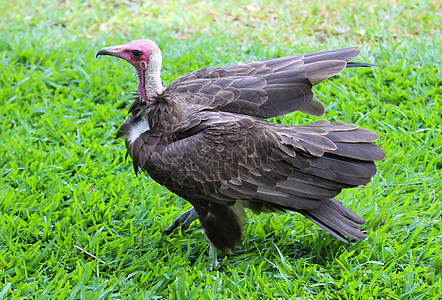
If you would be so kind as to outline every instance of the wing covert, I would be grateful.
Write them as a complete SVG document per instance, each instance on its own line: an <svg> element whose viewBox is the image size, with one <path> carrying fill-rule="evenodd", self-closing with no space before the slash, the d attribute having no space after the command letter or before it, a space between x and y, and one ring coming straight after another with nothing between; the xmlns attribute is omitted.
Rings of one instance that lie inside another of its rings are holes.
<svg viewBox="0 0 442 300"><path fill-rule="evenodd" d="M313 209L324 199L329 199L337 195L342 189L366 183L376 171L374 163L368 159L377 159L383 150L364 161L357 159L355 155L348 155L352 145L356 145L356 152L358 148L357 136L360 143L371 143L374 137L356 126L339 123L320 122L307 126L296 128L255 120L247 116L241 117L227 113L201 112L192 117L199 119L198 127L176 134L181 138L152 153L148 161L138 164L147 170L153 179L165 186L175 193L187 199L202 199L224 205L234 204L236 200L245 200L250 203L260 203L264 206L295 209ZM338 145L347 145L347 150L340 154ZM134 151L143 157L142 148L140 152ZM333 138L340 142L335 143Z"/></svg>

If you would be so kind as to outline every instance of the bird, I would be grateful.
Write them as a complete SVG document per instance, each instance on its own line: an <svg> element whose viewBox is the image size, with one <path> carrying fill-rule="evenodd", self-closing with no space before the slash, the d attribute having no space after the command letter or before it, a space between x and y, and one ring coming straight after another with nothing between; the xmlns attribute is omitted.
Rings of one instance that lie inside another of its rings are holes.
<svg viewBox="0 0 442 300"><path fill-rule="evenodd" d="M321 100L313 95L312 87L349 67L372 67L372 64L352 62L361 52L355 47L246 62L227 66L202 68L179 77L166 88L161 80L162 52L156 43L148 39L140 39L121 45L102 48L96 53L96 57L106 55L120 58L128 62L136 69L137 91L128 112L130 116L119 128L115 138L124 137L127 150L126 157L131 156L134 172L146 171L152 179L189 202L193 207L183 213L162 233L169 235L180 226L183 233L197 218L209 243L210 253L225 252L240 245L243 237L242 226L245 208L257 214L292 211L299 213L344 243L348 243L347 238L358 240L367 238L359 227L366 222L361 216L347 208L335 197L344 189L367 184L378 171L374 162L385 159L385 152L374 142L380 138L376 133L353 124L323 120L305 125L294 126L275 123L267 119L298 111L315 116L324 115L325 107Z"/></svg>

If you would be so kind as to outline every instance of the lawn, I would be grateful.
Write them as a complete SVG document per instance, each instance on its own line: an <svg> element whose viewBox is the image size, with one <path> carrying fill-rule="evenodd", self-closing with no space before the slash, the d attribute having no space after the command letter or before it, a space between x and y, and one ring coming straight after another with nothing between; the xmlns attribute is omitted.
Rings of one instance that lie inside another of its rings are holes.
<svg viewBox="0 0 442 300"><path fill-rule="evenodd" d="M161 1L26 1L0 1L0 141L0 299L230 299L441 299L442 289L442 174L442 73L441 4L438 0L367 2L332 0L310 3L303 1ZM190 205L144 175L135 176L129 159L124 162L124 141L114 139L118 127L125 120L136 82L131 65L116 59L95 59L95 52L105 46L120 44L139 38L151 38L163 49L163 80L166 85L182 74L199 68L351 46L361 47L360 61L378 64L376 68L347 70L316 87L314 93L328 105L326 113L321 119L296 112L272 121L288 124L307 124L320 119L355 123L380 134L379 144L388 155L378 165L379 172L367 186L344 191L338 198L366 219L367 240L344 244L295 213L248 215L242 246L221 258L220 267L208 273L208 245L196 221L184 235L178 231L164 238L161 232Z"/></svg>

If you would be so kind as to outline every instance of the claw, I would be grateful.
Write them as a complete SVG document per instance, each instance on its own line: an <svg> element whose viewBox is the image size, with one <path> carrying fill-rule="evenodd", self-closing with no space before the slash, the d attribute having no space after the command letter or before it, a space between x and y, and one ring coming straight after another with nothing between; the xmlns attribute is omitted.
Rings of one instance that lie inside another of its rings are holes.
<svg viewBox="0 0 442 300"><path fill-rule="evenodd" d="M191 223L197 219L198 217L196 210L193 207L180 215L177 219L173 221L174 222L163 231L163 235L169 235L181 224L182 224L181 231L184 235L185 230L186 230L190 227Z"/></svg>
<svg viewBox="0 0 442 300"><path fill-rule="evenodd" d="M191 223L197 219L197 216L196 211L194 212L190 212L190 213L187 218L186 218L182 224L181 229L182 234L190 227Z"/></svg>

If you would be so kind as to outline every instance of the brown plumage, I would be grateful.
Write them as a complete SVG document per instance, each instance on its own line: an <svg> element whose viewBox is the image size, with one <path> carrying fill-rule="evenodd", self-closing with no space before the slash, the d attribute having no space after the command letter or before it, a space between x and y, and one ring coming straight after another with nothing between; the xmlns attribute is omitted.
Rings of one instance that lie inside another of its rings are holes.
<svg viewBox="0 0 442 300"><path fill-rule="evenodd" d="M323 121L304 126L290 126L271 123L264 119L298 110L315 115L322 115L325 109L319 99L313 97L312 86L349 67L365 67L369 64L350 63L359 53L358 48L351 48L251 62L217 68L205 68L185 75L177 79L164 89L159 78L161 66L161 51L151 40L137 40L125 45L101 49L96 55L111 55L125 59L135 66L139 82L138 93L129 111L131 115L118 132L117 137L125 136L128 153L131 157L135 171L144 170L156 181L191 203L197 214L187 211L164 232L169 235L181 222L186 228L197 216L211 245L223 251L241 242L241 208L246 207L257 213L266 211L289 210L299 212L343 242L347 242L344 236L355 239L366 238L358 228L366 221L334 198L344 189L368 183L376 171L375 160L382 160L386 154L373 142L378 139L378 135L357 125Z"/></svg>

